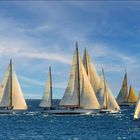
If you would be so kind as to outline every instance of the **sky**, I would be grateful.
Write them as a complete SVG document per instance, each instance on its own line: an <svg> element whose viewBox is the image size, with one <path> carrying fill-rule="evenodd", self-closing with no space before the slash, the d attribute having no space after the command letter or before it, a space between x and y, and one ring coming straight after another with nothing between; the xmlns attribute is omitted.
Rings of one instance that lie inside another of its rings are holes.
<svg viewBox="0 0 140 140"><path fill-rule="evenodd" d="M92 58L93 63L94 63L100 76L102 66L104 67L107 81L115 97L116 97L121 87L122 81L124 76L125 68L127 69L128 79L128 83L132 85L137 95L140 91L140 2L136 1L135 2L129 1L58 1L1 1L0 4L0 80L2 80L3 75L9 63L10 58L12 58L15 69L24 94L25 98L32 98L36 99L42 97L48 75L48 69L50 65L52 67L53 89L53 98L62 98L63 95L68 82L73 54L75 49L75 43L78 42L80 55L83 56L84 47L86 47Z"/></svg>

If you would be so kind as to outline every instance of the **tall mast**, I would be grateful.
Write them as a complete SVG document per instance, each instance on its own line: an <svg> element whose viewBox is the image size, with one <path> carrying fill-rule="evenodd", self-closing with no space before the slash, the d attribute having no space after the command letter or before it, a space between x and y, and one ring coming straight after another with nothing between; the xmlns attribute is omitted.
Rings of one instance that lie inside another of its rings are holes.
<svg viewBox="0 0 140 140"><path fill-rule="evenodd" d="M85 68L88 76L88 71L87 58L87 52L85 47Z"/></svg>
<svg viewBox="0 0 140 140"><path fill-rule="evenodd" d="M53 104L52 97L52 78L51 71L51 67L49 67L49 71L50 79L50 88L51 100L51 109Z"/></svg>
<svg viewBox="0 0 140 140"><path fill-rule="evenodd" d="M80 109L80 78L79 74L80 76L79 67L79 58L78 47L78 43L76 41L76 45L77 59L77 64L78 68L77 66L78 72L78 106Z"/></svg>
<svg viewBox="0 0 140 140"><path fill-rule="evenodd" d="M10 59L10 107L12 107L12 59Z"/></svg>
<svg viewBox="0 0 140 140"><path fill-rule="evenodd" d="M128 89L127 76L127 72L125 67L125 72L126 84L126 88L127 94L126 92L127 96L128 96ZM126 98L126 102L128 102L128 97Z"/></svg>
<svg viewBox="0 0 140 140"><path fill-rule="evenodd" d="M106 110L108 106L108 100L107 93L106 89L107 91L106 86L106 81L104 72L104 68L102 66L102 70L104 81L104 90L105 96L106 106Z"/></svg>

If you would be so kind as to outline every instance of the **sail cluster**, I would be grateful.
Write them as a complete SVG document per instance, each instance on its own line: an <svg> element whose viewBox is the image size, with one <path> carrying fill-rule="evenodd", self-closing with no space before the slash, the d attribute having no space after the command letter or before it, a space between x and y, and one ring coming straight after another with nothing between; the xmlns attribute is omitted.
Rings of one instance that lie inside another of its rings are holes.
<svg viewBox="0 0 140 140"><path fill-rule="evenodd" d="M77 49L76 49L73 57L71 73L70 74L68 85L65 91L65 93L61 101L60 100L60 105L63 106L70 106L68 107L77 106L78 108L78 94L77 96L78 90L78 79L79 79L80 85L79 91L80 93L80 107L86 109L99 109L100 107L100 105L97 99L94 91L90 83L89 79L87 75L81 59L79 56L78 60L77 59ZM78 71L77 66L78 68L77 62L78 64L77 60L78 62L79 60L79 77L78 76Z"/></svg>
<svg viewBox="0 0 140 140"><path fill-rule="evenodd" d="M112 110L120 110L120 108L115 99L112 93L110 88L109 87L105 77L104 70L103 68L102 70L102 74L100 80L99 91L98 89L97 96L99 101L103 109L104 108Z"/></svg>
<svg viewBox="0 0 140 140"><path fill-rule="evenodd" d="M125 75L123 81L122 86L119 93L117 97L117 101L119 105L124 105L122 104L129 103L127 104L132 103L136 103L137 99L137 97L132 87L133 86L130 86L129 93L128 92L128 87L127 78L127 74L125 71Z"/></svg>
<svg viewBox="0 0 140 140"><path fill-rule="evenodd" d="M91 60L91 58L86 49L85 50L83 58L83 61L82 61L77 49L76 49L74 53L72 64L71 73L70 73L68 85L66 89L63 97L60 102L60 106L70 107L74 107L78 106L78 101L80 101L80 105L79 107L85 109L99 109L104 108L105 101L107 98L106 107L107 105L107 109L114 110L120 110L120 109L109 87L106 80L101 77L101 79L99 76L94 65L93 64ZM79 99L78 92L80 92L80 97ZM79 67L79 76L78 73L78 68L76 67ZM80 84L79 88L78 86L78 81ZM106 76L104 75L103 75L104 77Z"/></svg>
<svg viewBox="0 0 140 140"><path fill-rule="evenodd" d="M67 87L66 88L63 96L59 104L62 107L68 108L67 113L69 109L75 109L75 112L69 111L72 113L79 113L77 111L81 112L82 113L81 111L85 112L91 110L98 111L98 110L102 112L120 111L120 109L119 105L121 105L127 103L136 103L136 106L134 115L134 119L140 118L140 94L138 101L136 95L131 85L128 93L127 73L125 71L125 74L121 89L117 98L117 101L114 97L105 76L104 68L102 68L102 72L101 76L99 76L89 54L85 48L83 59L80 56L78 50L78 43L76 43L76 48L73 57L72 63L71 70ZM10 61L10 63L7 69L4 74L0 87L0 108L18 110L25 110L27 109L27 105L24 98L14 67L12 63L12 61ZM52 81L51 68L50 66L48 75L48 79L45 85L45 90L41 101L39 105L39 107L48 108L52 109ZM61 110L60 113L64 112L66 112Z"/></svg>

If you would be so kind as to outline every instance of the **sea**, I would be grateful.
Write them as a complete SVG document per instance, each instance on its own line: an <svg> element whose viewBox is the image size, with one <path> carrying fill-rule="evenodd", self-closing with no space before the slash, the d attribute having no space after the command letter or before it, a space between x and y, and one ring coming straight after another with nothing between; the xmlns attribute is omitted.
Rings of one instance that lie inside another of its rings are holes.
<svg viewBox="0 0 140 140"><path fill-rule="evenodd" d="M140 140L140 121L134 121L133 118L134 106L128 107L121 107L122 111L120 113L114 114L108 114L86 115L54 115L42 114L40 108L38 107L40 100L34 100L27 100L27 102L29 109L27 112L20 113L14 114L0 114L0 140L11 140L9 139L16 140ZM54 100L53 104L58 106L59 100Z"/></svg>

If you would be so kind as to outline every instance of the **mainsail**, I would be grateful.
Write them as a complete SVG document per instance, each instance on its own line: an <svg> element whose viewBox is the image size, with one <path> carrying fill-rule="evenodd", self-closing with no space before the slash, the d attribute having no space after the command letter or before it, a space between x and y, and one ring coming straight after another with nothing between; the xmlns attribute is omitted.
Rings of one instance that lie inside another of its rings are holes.
<svg viewBox="0 0 140 140"><path fill-rule="evenodd" d="M137 97L131 85L130 87L129 94L127 100L128 103L136 103L137 101Z"/></svg>
<svg viewBox="0 0 140 140"><path fill-rule="evenodd" d="M70 73L68 85L66 89L63 97L60 102L60 105L63 106L77 106L78 104L78 99L77 95L78 91L78 76L76 75L77 73L76 69L77 71L77 48L74 53L73 59L72 62L71 73Z"/></svg>
<svg viewBox="0 0 140 140"><path fill-rule="evenodd" d="M10 62L8 70L10 72L6 72L9 73L8 77L9 78L5 78L5 80L7 79L7 81L3 82L6 84L2 86L6 87L4 89L4 90L1 102L0 103L0 107L9 107L16 110L23 110L27 109L27 106L24 98L23 95L20 85L18 81L16 73L12 64L12 63L11 59Z"/></svg>
<svg viewBox="0 0 140 140"><path fill-rule="evenodd" d="M52 82L51 71L51 67L49 68L48 79L45 87L45 91L41 101L39 105L39 107L50 107L48 108L52 107Z"/></svg>
<svg viewBox="0 0 140 140"><path fill-rule="evenodd" d="M140 117L140 93L136 104L136 105L134 113L134 119L139 119Z"/></svg>
<svg viewBox="0 0 140 140"><path fill-rule="evenodd" d="M84 66L86 71L91 84L93 88L95 93L97 94L99 87L100 79L95 67L94 64L93 64L90 56L86 49L86 47L84 51L83 62Z"/></svg>
<svg viewBox="0 0 140 140"><path fill-rule="evenodd" d="M70 107L72 106L79 107L85 109L99 109L100 107L100 106L96 97L93 89L90 83L89 79L87 75L81 59L79 56L78 51L78 45L76 42L76 48L73 59L71 72L68 85L66 89L63 97L61 101L60 100L60 105L62 106L66 106ZM80 94L80 98L79 96Z"/></svg>
<svg viewBox="0 0 140 140"><path fill-rule="evenodd" d="M4 74L0 87L0 100L1 102L2 98L6 84L7 81L9 76L10 64Z"/></svg>
<svg viewBox="0 0 140 140"><path fill-rule="evenodd" d="M117 100L118 104L120 104L124 102L127 102L128 92L127 79L127 73L125 72L124 80L123 81L121 89L118 95Z"/></svg>
<svg viewBox="0 0 140 140"><path fill-rule="evenodd" d="M117 103L109 87L105 78L104 70L102 67L102 73L100 81L100 85L99 90L97 94L97 95L99 99L100 104L102 107L103 108L113 110L120 110L120 108Z"/></svg>

